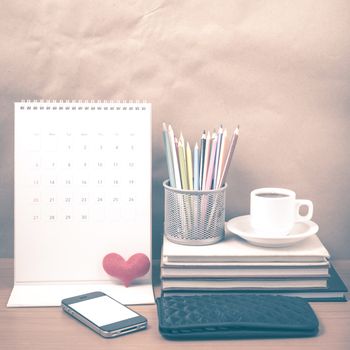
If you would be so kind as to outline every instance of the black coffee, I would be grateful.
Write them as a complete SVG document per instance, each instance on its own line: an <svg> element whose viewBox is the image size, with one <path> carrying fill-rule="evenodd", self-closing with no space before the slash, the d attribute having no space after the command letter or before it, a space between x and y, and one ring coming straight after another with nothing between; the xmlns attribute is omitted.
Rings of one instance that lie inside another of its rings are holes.
<svg viewBox="0 0 350 350"><path fill-rule="evenodd" d="M288 195L280 193L259 193L255 195L257 196L267 198L279 198L288 197Z"/></svg>

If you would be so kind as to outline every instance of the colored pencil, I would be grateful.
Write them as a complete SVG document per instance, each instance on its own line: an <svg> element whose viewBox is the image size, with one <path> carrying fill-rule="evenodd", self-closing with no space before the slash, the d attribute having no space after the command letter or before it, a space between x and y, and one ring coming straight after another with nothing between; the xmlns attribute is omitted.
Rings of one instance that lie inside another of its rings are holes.
<svg viewBox="0 0 350 350"><path fill-rule="evenodd" d="M220 155L218 171L217 175L216 190L217 188L218 190L221 177L223 170L226 154L227 148L226 144L227 136L227 129L225 128L223 132L221 143Z"/></svg>
<svg viewBox="0 0 350 350"><path fill-rule="evenodd" d="M189 144L187 141L186 148L186 157L187 171L188 190L193 190L193 171L192 156L191 149Z"/></svg>
<svg viewBox="0 0 350 350"><path fill-rule="evenodd" d="M201 190L203 186L203 181L204 163L205 158L206 140L206 135L205 130L204 130L201 137L200 146L200 155L199 174L199 186L198 190Z"/></svg>
<svg viewBox="0 0 350 350"><path fill-rule="evenodd" d="M223 129L221 125L219 129L218 128L217 141L216 150L214 163L213 178L213 183L212 188L215 189L220 179L218 177L218 171L221 153L221 145L223 133Z"/></svg>
<svg viewBox="0 0 350 350"><path fill-rule="evenodd" d="M163 140L165 151L166 158L168 171L169 176L170 186L176 188L175 178L174 175L173 162L171 153L169 137L167 128L165 123L162 124L163 128L162 132L163 136Z"/></svg>
<svg viewBox="0 0 350 350"><path fill-rule="evenodd" d="M202 177L202 185L201 190L205 190L206 185L206 181L208 166L209 162L211 145L211 140L210 133L208 130L206 137L206 143L205 148L204 161Z"/></svg>
<svg viewBox="0 0 350 350"><path fill-rule="evenodd" d="M200 165L199 158L199 150L198 145L196 142L194 149L193 161L194 175L194 190L199 190L200 175L199 174Z"/></svg>
<svg viewBox="0 0 350 350"><path fill-rule="evenodd" d="M174 173L175 182L175 186L177 189L181 189L181 181L179 169L179 165L178 161L177 152L175 144L175 139L173 130L171 126L169 124L168 128L168 132L170 147L172 156Z"/></svg>
<svg viewBox="0 0 350 350"><path fill-rule="evenodd" d="M210 157L207 174L206 179L205 191L206 190L210 190L212 187L213 179L214 167L215 159L217 144L217 135L214 131L212 138L211 145Z"/></svg>
<svg viewBox="0 0 350 350"><path fill-rule="evenodd" d="M239 126L237 126L231 139L231 141L227 156L226 155L226 159L223 171L219 184L219 189L225 183L227 175L231 162L233 155L237 142L239 134Z"/></svg>
<svg viewBox="0 0 350 350"><path fill-rule="evenodd" d="M186 155L185 152L184 139L182 135L183 134L181 134L178 141L178 151L179 159L180 171L182 187L183 190L187 190L189 189L187 177Z"/></svg>

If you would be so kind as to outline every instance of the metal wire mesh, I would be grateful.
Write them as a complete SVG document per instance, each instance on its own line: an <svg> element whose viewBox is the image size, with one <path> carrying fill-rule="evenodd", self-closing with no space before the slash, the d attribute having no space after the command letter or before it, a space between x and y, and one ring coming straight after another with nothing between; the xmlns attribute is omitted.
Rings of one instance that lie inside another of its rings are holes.
<svg viewBox="0 0 350 350"><path fill-rule="evenodd" d="M203 191L195 191L179 190L168 186L168 180L163 183L165 194L165 210L164 229L166 237L171 241L176 243L188 245L206 245L216 243L224 238L225 210L225 192L227 185L217 190Z"/></svg>

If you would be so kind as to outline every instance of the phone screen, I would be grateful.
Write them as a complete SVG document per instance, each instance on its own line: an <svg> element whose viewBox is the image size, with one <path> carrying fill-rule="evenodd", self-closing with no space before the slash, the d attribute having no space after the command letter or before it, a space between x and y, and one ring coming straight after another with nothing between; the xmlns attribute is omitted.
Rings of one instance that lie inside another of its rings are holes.
<svg viewBox="0 0 350 350"><path fill-rule="evenodd" d="M97 298L89 299L84 301L80 301L76 303L70 304L70 308L76 311L99 327L139 316L139 315L113 299L107 296L102 296Z"/></svg>

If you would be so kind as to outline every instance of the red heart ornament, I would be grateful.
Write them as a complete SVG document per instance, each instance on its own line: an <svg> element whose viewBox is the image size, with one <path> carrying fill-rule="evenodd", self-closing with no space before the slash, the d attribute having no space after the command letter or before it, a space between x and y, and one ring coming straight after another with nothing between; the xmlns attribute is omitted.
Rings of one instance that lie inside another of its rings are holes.
<svg viewBox="0 0 350 350"><path fill-rule="evenodd" d="M150 260L146 255L142 253L138 253L133 255L126 261L123 257L118 254L114 253L110 253L105 256L103 260L103 267L106 273L112 276L121 280L125 287L128 287L133 280L139 277L143 276L149 271L150 267Z"/></svg>

